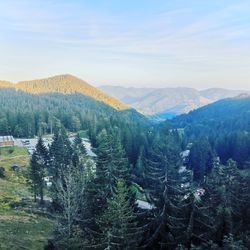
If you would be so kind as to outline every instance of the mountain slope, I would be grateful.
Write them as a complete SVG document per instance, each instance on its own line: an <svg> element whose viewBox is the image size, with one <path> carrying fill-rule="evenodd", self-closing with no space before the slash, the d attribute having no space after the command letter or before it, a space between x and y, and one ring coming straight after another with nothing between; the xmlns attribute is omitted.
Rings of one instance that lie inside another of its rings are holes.
<svg viewBox="0 0 250 250"><path fill-rule="evenodd" d="M140 145L145 144L144 130L148 131L148 126L151 126L147 118L133 109L119 110L112 108L111 106L87 96L77 93L67 95L60 93L55 93L33 94L11 88L0 88L0 135L12 135L18 138L32 138L37 135L52 133L62 124L68 131L73 132L82 131L86 137L88 137L95 148L98 134L104 129L109 133L115 132L120 136L128 156L130 162L134 164L140 151Z"/></svg>
<svg viewBox="0 0 250 250"><path fill-rule="evenodd" d="M13 87L13 84L11 82L5 81L0 81L0 88L9 88Z"/></svg>
<svg viewBox="0 0 250 250"><path fill-rule="evenodd" d="M13 84L6 82L0 82L0 87L13 87L19 90L34 94L50 93L59 92L57 93L69 94L80 93L87 96L91 97L97 100L105 103L116 109L120 110L128 108L128 106L122 103L113 97L109 96L100 90L90 85L86 82L74 76L70 75L60 75L56 76L42 79L28 81L24 81Z"/></svg>
<svg viewBox="0 0 250 250"><path fill-rule="evenodd" d="M250 95L243 94L236 97L232 98L223 99L190 112L191 113L180 115L173 119L172 124L178 127L186 128L194 134L199 131L205 134L209 134L213 130L217 130L223 132L227 130L233 131L237 129L249 131L250 133Z"/></svg>
<svg viewBox="0 0 250 250"><path fill-rule="evenodd" d="M231 90L225 89L215 88L199 91L195 89L191 88L182 88L184 87L174 88L127 88L115 86L101 86L100 89L112 96L113 96L146 114L153 115L163 116L180 114L185 113L221 99L235 96L248 91L240 90Z"/></svg>
<svg viewBox="0 0 250 250"><path fill-rule="evenodd" d="M167 122L163 123L162 127L167 126L171 123L173 127L178 128L184 131L185 139L188 143L192 145L190 153L190 163L193 169L200 171L200 167L198 167L203 165L199 163L200 159L205 159L210 156L205 152L210 152L216 156L218 161L226 164L229 159L235 160L239 168L246 169L250 169L250 95L242 95L235 97L221 100L198 109L186 114L177 117Z"/></svg>
<svg viewBox="0 0 250 250"><path fill-rule="evenodd" d="M249 94L249 91L239 90L234 90L219 88L209 88L211 89L201 90L199 93L204 97L210 100L215 101L222 99L228 98L240 95L242 93L248 92Z"/></svg>

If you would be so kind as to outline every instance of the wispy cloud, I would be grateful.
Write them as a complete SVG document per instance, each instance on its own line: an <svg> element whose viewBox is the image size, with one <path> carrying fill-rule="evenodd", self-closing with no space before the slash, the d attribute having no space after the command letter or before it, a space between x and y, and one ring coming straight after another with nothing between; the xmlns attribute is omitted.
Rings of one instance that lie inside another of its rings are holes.
<svg viewBox="0 0 250 250"><path fill-rule="evenodd" d="M166 83L183 84L192 82L194 87L202 83L226 84L233 88L233 81L237 81L237 75L244 75L245 79L240 80L243 88L249 85L250 73L246 71L246 65L250 63L250 19L249 15L250 7L249 1L219 1L174 1L170 4L165 1L142 1L146 6L137 4L133 1L126 1L126 5L120 8L118 1L107 1L108 5L100 5L99 1L34 1L28 0L0 1L0 33L2 37L0 41L0 52L12 73L7 73L1 69L0 74L10 78L23 78L19 71L14 70L18 67L17 62L23 61L22 69L25 76L29 74L30 65L39 58L38 68L31 67L36 72L32 72L31 77L40 70L48 74L58 71L66 71L70 70L84 77L86 75L92 81L96 81L130 84L136 82L151 84L159 81L159 85ZM45 61L49 61L53 57L56 65L49 66ZM234 70L227 73L227 69Z"/></svg>

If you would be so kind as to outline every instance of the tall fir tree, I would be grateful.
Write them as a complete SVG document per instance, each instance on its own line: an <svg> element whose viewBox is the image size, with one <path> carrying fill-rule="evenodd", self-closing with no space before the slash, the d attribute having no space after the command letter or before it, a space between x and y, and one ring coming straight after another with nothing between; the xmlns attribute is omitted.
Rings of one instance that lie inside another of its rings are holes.
<svg viewBox="0 0 250 250"><path fill-rule="evenodd" d="M87 152L85 147L82 141L82 139L78 133L77 134L73 142L72 149L73 149L72 156L72 162L74 166L76 166L87 156Z"/></svg>
<svg viewBox="0 0 250 250"><path fill-rule="evenodd" d="M176 144L174 144L173 137L169 135L164 138L156 137L149 154L147 161L146 170L145 185L144 187L148 201L153 207L151 211L151 220L148 225L145 235L147 240L144 243L143 247L166 249L175 249L177 242L176 238L180 236L179 231L182 231L185 226L183 223L186 219L182 213L182 207L180 206L180 202L183 197L183 193L180 186L178 186L179 182L178 172L180 165L180 161L179 154L180 150Z"/></svg>
<svg viewBox="0 0 250 250"><path fill-rule="evenodd" d="M115 187L117 179L123 179L128 185L130 181L129 169L129 165L124 149L123 149L118 137L108 134L106 130L103 130L98 136L97 140L98 146L97 151L96 173L94 193L95 201L95 209L97 213L103 211L107 202L114 192Z"/></svg>
<svg viewBox="0 0 250 250"><path fill-rule="evenodd" d="M44 199L44 187L45 183L44 182L44 178L46 173L46 169L48 165L48 151L43 142L42 138L40 136L39 138L36 147L31 159L30 166L30 172L29 174L32 181L32 185L35 201L38 194L40 197L40 202L43 203Z"/></svg>
<svg viewBox="0 0 250 250"><path fill-rule="evenodd" d="M138 242L138 231L136 227L136 216L133 208L130 203L129 190L123 180L118 180L115 188L115 192L111 198L108 201L107 207L102 215L98 221L101 230L100 245L99 245L101 249L118 250L131 250L136 249Z"/></svg>

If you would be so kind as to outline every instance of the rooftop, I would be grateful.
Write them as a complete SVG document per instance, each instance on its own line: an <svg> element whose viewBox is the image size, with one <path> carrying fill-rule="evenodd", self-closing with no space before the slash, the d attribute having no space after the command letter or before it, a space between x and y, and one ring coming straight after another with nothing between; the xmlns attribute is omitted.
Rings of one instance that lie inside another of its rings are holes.
<svg viewBox="0 0 250 250"><path fill-rule="evenodd" d="M14 140L13 136L9 135L7 136L0 136L0 143L3 142L10 141L14 141Z"/></svg>

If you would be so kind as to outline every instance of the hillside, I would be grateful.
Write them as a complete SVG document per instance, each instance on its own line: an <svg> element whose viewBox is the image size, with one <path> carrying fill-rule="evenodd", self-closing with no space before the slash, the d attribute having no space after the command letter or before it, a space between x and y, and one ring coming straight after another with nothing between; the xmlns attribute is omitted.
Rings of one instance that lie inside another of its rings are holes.
<svg viewBox="0 0 250 250"><path fill-rule="evenodd" d="M0 249L11 249L15 250L24 249L32 249L37 250L44 249L44 247L47 243L47 239L51 237L52 235L54 220L50 218L49 214L39 208L36 203L33 202L33 195L30 189L30 185L28 185L27 178L28 167L30 158L26 149L18 147L11 148L6 147L4 148L0 148L0 154L1 166L4 170L4 177L0 175ZM19 171L13 171L11 167L13 165L19 165Z"/></svg>
<svg viewBox="0 0 250 250"><path fill-rule="evenodd" d="M11 82L5 81L0 81L0 88L9 88L13 87L13 84Z"/></svg>
<svg viewBox="0 0 250 250"><path fill-rule="evenodd" d="M53 132L60 122L67 130L72 132L85 131L91 142L95 145L98 133L103 129L111 130L112 129L118 130L123 139L129 135L129 140L125 147L132 162L135 161L140 149L139 145L143 139L141 132L150 124L147 118L133 109L117 110L112 107L85 95L77 93L66 95L59 93L46 93L37 95L13 89L0 89L0 135L7 135L11 134L15 137L24 138L30 138L40 134L45 134Z"/></svg>
<svg viewBox="0 0 250 250"><path fill-rule="evenodd" d="M197 158L200 151L201 155L210 147L210 154L214 154L225 165L229 159L233 159L241 169L250 169L250 95L241 95L233 98L224 99L198 109L187 114L182 115L175 118L171 121L172 125L177 128L184 128L186 142L193 144L190 159L193 159L193 167L199 166ZM169 124L165 123L167 127Z"/></svg>
<svg viewBox="0 0 250 250"><path fill-rule="evenodd" d="M250 118L250 95L239 95L239 96L232 98L223 99L211 104L205 106L191 112L187 114L184 114L173 119L173 123L178 124L179 127L191 126L194 128L199 126L201 124L208 126L217 126L217 129L219 124L231 123L231 128L236 128L239 121L244 119L244 129L249 130L249 124L247 124L247 118ZM223 127L220 128L223 129Z"/></svg>
<svg viewBox="0 0 250 250"><path fill-rule="evenodd" d="M101 86L100 89L112 96L116 97L123 102L146 114L151 115L156 115L163 118L180 114L185 113L221 99L232 97L236 96L242 93L248 92L250 91L238 90L233 90L218 88L213 88L205 90L200 91L192 88L185 88L181 87L177 88L126 88L118 86Z"/></svg>
<svg viewBox="0 0 250 250"><path fill-rule="evenodd" d="M19 90L34 94L50 93L59 92L57 93L68 94L81 93L81 94L94 98L94 99L105 103L116 109L121 110L128 108L128 106L122 103L113 97L109 96L100 90L92 86L86 82L74 76L66 74L68 75L60 75L52 77L42 79L27 81L22 81L12 85L11 83L7 82L0 82L0 87L13 87Z"/></svg>
<svg viewBox="0 0 250 250"><path fill-rule="evenodd" d="M250 93L249 91L239 90L234 90L219 88L208 88L210 89L202 90L199 93L204 97L210 100L215 101L222 99L233 97L240 95L242 93Z"/></svg>

